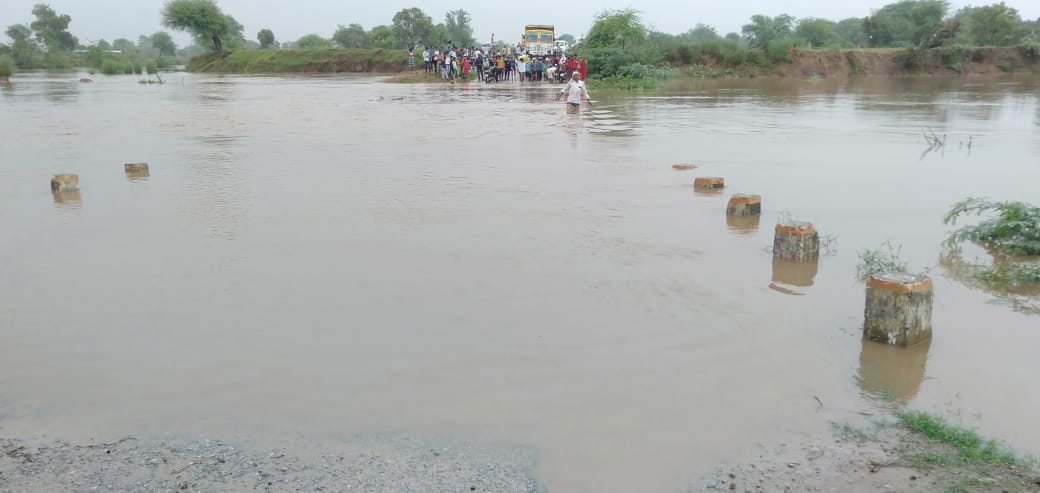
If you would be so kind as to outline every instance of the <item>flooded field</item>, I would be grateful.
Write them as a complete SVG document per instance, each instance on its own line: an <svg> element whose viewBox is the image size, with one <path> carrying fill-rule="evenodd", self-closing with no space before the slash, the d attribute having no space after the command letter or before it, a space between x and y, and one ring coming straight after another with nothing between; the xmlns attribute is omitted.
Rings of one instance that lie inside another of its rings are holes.
<svg viewBox="0 0 1040 493"><path fill-rule="evenodd" d="M552 100L557 87L386 84L370 77L247 77L171 74L166 85L138 85L136 77L103 77L81 85L78 74L23 74L0 93L0 437L56 436L73 441L175 433L306 447L330 438L375 433L467 435L529 446L537 455L537 477L551 491L674 491L684 489L715 465L754 453L758 446L831 432L831 424L902 406L959 416L962 423L1040 455L1039 318L959 280L939 265L943 212L967 195L1040 202L1040 80L869 79L850 82L762 81L706 82L651 94L592 94L595 105L573 118ZM860 341L865 288L855 277L858 250L891 241L916 271L930 269L935 279L934 339L925 347L899 351ZM772 263L773 224L782 214L813 222L832 244L818 264L800 268ZM761 221L727 221L724 208L731 193L762 194ZM79 194L51 195L47 181L55 173L77 173L82 185ZM694 176L725 176L725 193L694 192ZM946 148L925 154L927 129L947 138ZM126 176L122 163L148 161L149 175ZM695 171L674 171L674 163L698 164Z"/></svg>

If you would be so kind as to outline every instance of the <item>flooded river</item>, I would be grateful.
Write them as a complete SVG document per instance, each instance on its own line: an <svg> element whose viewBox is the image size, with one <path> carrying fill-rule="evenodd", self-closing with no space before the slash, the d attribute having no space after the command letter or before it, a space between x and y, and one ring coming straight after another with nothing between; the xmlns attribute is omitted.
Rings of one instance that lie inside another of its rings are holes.
<svg viewBox="0 0 1040 493"><path fill-rule="evenodd" d="M958 416L958 421L1034 454L1040 453L1039 319L957 280L938 265L945 210L965 196L1040 201L1040 80L869 79L850 82L764 81L703 82L657 94L592 95L595 104L574 118L552 101L556 87L387 84L371 77L252 77L170 74L165 85L139 85L136 77L98 77L96 83L75 83L81 74L23 74L0 94L0 437L55 436L73 440L170 433L297 443L369 433L462 434L524 444L538 453L537 477L552 491L676 491L720 463L740 459L766 445L830 432L831 424L902 406ZM908 352L861 342L864 288L855 278L858 249L894 243L916 271L930 268L936 284L933 342ZM833 242L817 265L796 269L771 262L772 225L782 214L812 222ZM732 192L763 195L761 222L727 221L724 205ZM56 173L78 173L82 192L54 197L46 182ZM728 187L721 195L694 192L694 176L724 176ZM947 136L945 148L928 154L922 131ZM148 161L150 176L126 176L122 163ZM674 171L674 163L698 164L696 171Z"/></svg>

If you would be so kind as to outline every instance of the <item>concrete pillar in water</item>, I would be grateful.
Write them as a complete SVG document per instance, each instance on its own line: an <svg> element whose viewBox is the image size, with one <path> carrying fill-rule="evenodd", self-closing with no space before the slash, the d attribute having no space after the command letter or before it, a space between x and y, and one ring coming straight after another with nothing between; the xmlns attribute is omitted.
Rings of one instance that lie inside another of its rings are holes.
<svg viewBox="0 0 1040 493"><path fill-rule="evenodd" d="M712 190L724 188L724 179L720 177L701 177L695 178L694 185L695 189L707 189Z"/></svg>
<svg viewBox="0 0 1040 493"><path fill-rule="evenodd" d="M785 223L776 224L773 250L774 258L799 262L814 261L819 258L820 240L817 230L811 223L800 221L792 221Z"/></svg>
<svg viewBox="0 0 1040 493"><path fill-rule="evenodd" d="M125 163L124 168L126 173L133 173L148 172L149 168L147 163Z"/></svg>
<svg viewBox="0 0 1040 493"><path fill-rule="evenodd" d="M134 182L146 180L150 177L148 163L126 163L124 166L125 171L128 181Z"/></svg>
<svg viewBox="0 0 1040 493"><path fill-rule="evenodd" d="M72 174L59 174L53 176L50 183L52 192L69 192L79 190L79 180L78 175Z"/></svg>
<svg viewBox="0 0 1040 493"><path fill-rule="evenodd" d="M897 346L908 347L930 340L932 333L931 321L933 298L932 281L929 277L902 273L885 273L874 275L867 279L864 329L864 337L870 340Z"/></svg>
<svg viewBox="0 0 1040 493"><path fill-rule="evenodd" d="M760 195L735 194L730 199L727 206L727 215L736 216L757 216L761 214L761 199Z"/></svg>

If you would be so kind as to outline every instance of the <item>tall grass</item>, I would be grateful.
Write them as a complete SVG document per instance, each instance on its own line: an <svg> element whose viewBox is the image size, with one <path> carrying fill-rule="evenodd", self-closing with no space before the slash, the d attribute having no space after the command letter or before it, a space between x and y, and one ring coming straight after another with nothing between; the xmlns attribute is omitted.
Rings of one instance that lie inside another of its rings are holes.
<svg viewBox="0 0 1040 493"><path fill-rule="evenodd" d="M900 257L901 246L897 247L893 246L890 242L887 242L880 247L871 249L863 249L858 253L859 261L857 265L857 275L860 280L864 280L873 275L884 273L907 273L910 267L909 264Z"/></svg>

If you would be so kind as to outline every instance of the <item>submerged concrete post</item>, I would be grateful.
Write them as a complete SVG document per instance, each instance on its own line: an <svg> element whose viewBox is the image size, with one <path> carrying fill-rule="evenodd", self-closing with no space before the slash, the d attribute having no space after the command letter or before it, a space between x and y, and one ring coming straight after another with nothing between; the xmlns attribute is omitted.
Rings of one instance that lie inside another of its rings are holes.
<svg viewBox="0 0 1040 493"><path fill-rule="evenodd" d="M147 163L126 163L124 166L128 181L133 182L143 181L148 179L150 175L148 165Z"/></svg>
<svg viewBox="0 0 1040 493"><path fill-rule="evenodd" d="M820 239L816 229L810 222L796 221L791 221L787 223L778 223L775 228L775 232L773 250L774 258L798 262L813 261L819 259Z"/></svg>
<svg viewBox="0 0 1040 493"><path fill-rule="evenodd" d="M133 173L148 172L149 168L147 163L125 163L124 168L126 173Z"/></svg>
<svg viewBox="0 0 1040 493"><path fill-rule="evenodd" d="M761 199L760 195L734 194L730 199L727 206L727 215L734 216L757 216L761 214Z"/></svg>
<svg viewBox="0 0 1040 493"><path fill-rule="evenodd" d="M79 180L78 175L72 174L57 174L59 175L54 175L50 182L52 192L58 192L75 191L79 189Z"/></svg>
<svg viewBox="0 0 1040 493"><path fill-rule="evenodd" d="M929 277L902 273L884 273L871 276L866 283L866 304L864 314L864 337L870 340L897 346L909 347L931 339L932 329L931 321L933 298L933 284Z"/></svg>
<svg viewBox="0 0 1040 493"><path fill-rule="evenodd" d="M698 189L708 189L712 190L725 188L724 178L718 177L698 177L700 178L695 178L694 187Z"/></svg>

